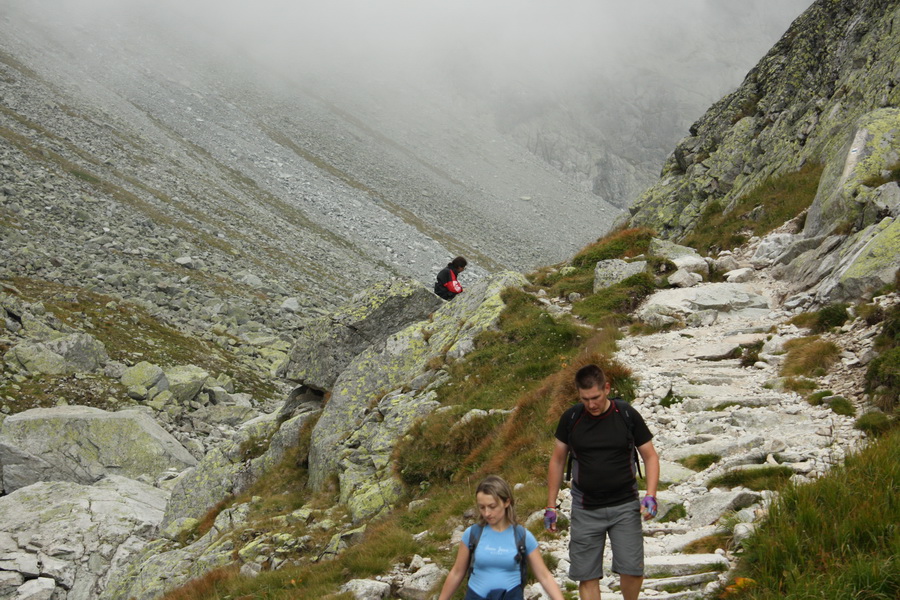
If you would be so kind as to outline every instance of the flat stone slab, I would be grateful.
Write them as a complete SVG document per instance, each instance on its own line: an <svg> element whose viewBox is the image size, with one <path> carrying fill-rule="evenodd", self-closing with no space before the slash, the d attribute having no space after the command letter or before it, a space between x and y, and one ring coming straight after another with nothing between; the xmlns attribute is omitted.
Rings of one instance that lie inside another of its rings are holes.
<svg viewBox="0 0 900 600"><path fill-rule="evenodd" d="M645 558L645 577L667 577L684 576L713 571L724 571L728 569L729 563L725 557L718 554L693 554L687 555L652 556Z"/></svg>

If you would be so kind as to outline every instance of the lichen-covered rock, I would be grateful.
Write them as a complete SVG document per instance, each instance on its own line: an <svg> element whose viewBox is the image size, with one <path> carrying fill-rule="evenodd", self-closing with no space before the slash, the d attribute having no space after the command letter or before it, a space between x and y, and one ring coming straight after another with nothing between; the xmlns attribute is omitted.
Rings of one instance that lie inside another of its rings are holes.
<svg viewBox="0 0 900 600"><path fill-rule="evenodd" d="M620 282L627 278L644 271L647 265L647 261L639 261L629 262L619 259L600 260L595 267L593 289L595 293L601 289L605 288Z"/></svg>
<svg viewBox="0 0 900 600"><path fill-rule="evenodd" d="M442 304L442 300L420 283L403 279L395 279L378 283L353 298L350 302L331 314L318 319L307 325L292 348L288 359L278 367L278 376L322 390L330 390L340 374L354 358L370 345L383 341L387 337L411 323L425 318Z"/></svg>
<svg viewBox="0 0 900 600"><path fill-rule="evenodd" d="M276 414L268 415L245 424L233 439L222 443L207 453L196 467L185 472L174 485L161 527L166 536L176 537L181 530L192 527L193 521L202 517L213 507L228 496L241 493L280 462L289 448L296 446L299 442L299 431L308 420L316 417L320 407L319 403L311 402L294 408L293 417L279 425ZM247 446L253 442L266 443L267 449L262 455L248 460L245 454Z"/></svg>
<svg viewBox="0 0 900 600"><path fill-rule="evenodd" d="M839 261L832 271L815 289L817 302L821 304L853 300L861 298L894 281L894 275L900 266L900 221L889 217L851 237L835 254Z"/></svg>
<svg viewBox="0 0 900 600"><path fill-rule="evenodd" d="M208 372L200 368L193 365L185 365L170 368L165 370L165 378L168 382L168 390L173 396L173 400L179 404L184 404L190 401L199 393L209 376Z"/></svg>
<svg viewBox="0 0 900 600"><path fill-rule="evenodd" d="M83 333L75 333L60 338L44 342L22 342L8 351L4 357L5 362L15 370L23 370L32 374L64 375L69 374L94 372L101 368L109 359L103 344L90 335Z"/></svg>
<svg viewBox="0 0 900 600"><path fill-rule="evenodd" d="M3 470L3 482L7 493L39 481L69 481L90 484L109 474L114 474L134 478L144 475L155 478L169 469L181 470L195 465L196 461L184 447L145 413L131 410L111 412L89 407L64 406L55 408L33 409L8 417L0 426L0 464Z"/></svg>
<svg viewBox="0 0 900 600"><path fill-rule="evenodd" d="M220 533L214 526L208 533L195 542L183 548L176 547L175 543L163 538L153 540L136 549L129 560L117 562L107 575L107 584L100 594L94 597L100 600L152 600L179 586L214 569L227 566L233 563L234 544L229 538L220 538Z"/></svg>
<svg viewBox="0 0 900 600"><path fill-rule="evenodd" d="M501 294L504 289L514 286L524 286L527 282L520 273L504 272L482 280L436 311L432 320L413 324L376 345L371 346L354 359L337 380L330 398L313 432L310 453L310 471L309 486L319 488L330 474L338 473L345 440L363 423L371 405L428 370L431 360L446 360L462 349L471 347L471 341L477 334L494 326L504 306Z"/></svg>
<svg viewBox="0 0 900 600"><path fill-rule="evenodd" d="M109 572L117 564L128 561L155 533L162 516L168 493L162 490L124 477L109 476L91 486L68 482L41 482L0 497L0 559L14 558L3 563L0 574L14 574L12 578L0 578L0 597L20 598L25 591L18 587L20 595L6 596L3 587L16 580L15 574L33 581L42 580L42 589L56 590L55 598L77 600L98 597L106 585Z"/></svg>
<svg viewBox="0 0 900 600"><path fill-rule="evenodd" d="M840 153L830 156L815 199L809 210L804 227L804 235L808 237L831 234L834 230L848 222L854 223L861 229L880 220L877 210L866 211L866 205L875 200L875 195L870 188L871 182L877 180L900 163L900 108L883 108L865 114L855 123L856 129ZM865 222L864 217L867 213L873 221Z"/></svg>
<svg viewBox="0 0 900 600"><path fill-rule="evenodd" d="M340 589L340 593L351 593L356 600L384 600L390 596L391 590L391 586L389 583L375 580L353 579L345 584Z"/></svg>
<svg viewBox="0 0 900 600"><path fill-rule="evenodd" d="M401 484L394 475L390 460L395 444L411 427L414 422L424 417L440 406L436 399L436 392L430 390L405 393L395 392L387 395L364 417L359 427L350 435L342 446L342 455L340 465L340 502L347 505L354 522L358 523L374 517L394 506L401 496L403 489Z"/></svg>
<svg viewBox="0 0 900 600"><path fill-rule="evenodd" d="M161 367L145 361L141 361L135 365L126 369L123 373L121 379L121 383L127 388L138 386L148 389L156 387L159 391L163 391L168 388L168 382Z"/></svg>
<svg viewBox="0 0 900 600"><path fill-rule="evenodd" d="M695 249L666 240L657 238L652 238L648 251L651 255L672 260L683 257L700 257Z"/></svg>

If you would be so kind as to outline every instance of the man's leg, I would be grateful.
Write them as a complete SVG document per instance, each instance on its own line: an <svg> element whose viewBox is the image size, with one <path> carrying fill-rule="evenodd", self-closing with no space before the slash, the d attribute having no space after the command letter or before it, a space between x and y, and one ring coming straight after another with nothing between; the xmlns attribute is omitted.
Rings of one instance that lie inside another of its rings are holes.
<svg viewBox="0 0 900 600"><path fill-rule="evenodd" d="M643 577L639 576L625 575L620 575L620 586L623 600L637 600L639 595L643 580ZM583 596L581 600L585 600Z"/></svg>
<svg viewBox="0 0 900 600"><path fill-rule="evenodd" d="M640 507L637 500L629 503L615 507L610 508L611 517L614 519L608 531L613 555L613 571L620 575L620 586L624 600L637 600L643 580L644 563L642 526L640 512Z"/></svg>
<svg viewBox="0 0 900 600"><path fill-rule="evenodd" d="M600 579L593 579L591 580L579 582L579 594L580 600L601 600L600 583Z"/></svg>

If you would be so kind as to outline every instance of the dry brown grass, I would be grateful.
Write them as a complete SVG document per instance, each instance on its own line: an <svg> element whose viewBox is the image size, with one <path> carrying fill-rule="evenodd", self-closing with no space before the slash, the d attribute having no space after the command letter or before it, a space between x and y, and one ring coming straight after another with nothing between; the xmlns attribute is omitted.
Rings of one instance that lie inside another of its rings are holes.
<svg viewBox="0 0 900 600"><path fill-rule="evenodd" d="M829 368L838 360L840 353L840 348L832 342L823 340L818 336L807 337L790 340L784 345L787 353L781 372L783 376L809 376L818 377L826 374Z"/></svg>

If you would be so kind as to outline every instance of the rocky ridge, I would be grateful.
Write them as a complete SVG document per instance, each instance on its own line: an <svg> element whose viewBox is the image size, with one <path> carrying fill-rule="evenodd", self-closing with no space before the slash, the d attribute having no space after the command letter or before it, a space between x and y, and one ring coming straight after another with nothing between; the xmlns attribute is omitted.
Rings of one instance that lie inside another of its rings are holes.
<svg viewBox="0 0 900 600"><path fill-rule="evenodd" d="M743 196L772 177L796 171L806 164L824 165L818 192L800 231L777 241L778 247L767 250L777 254L775 275L792 284L790 291L810 293L819 304L856 298L890 281L898 265L897 245L900 209L897 169L900 153L900 62L897 57L900 5L894 0L858 0L846 3L815 2L749 74L738 89L712 106L677 146L665 163L659 182L644 193L631 208L630 224L653 227L664 237L676 240L692 230L707 209L729 212ZM853 274L855 282L845 281L846 274Z"/></svg>

